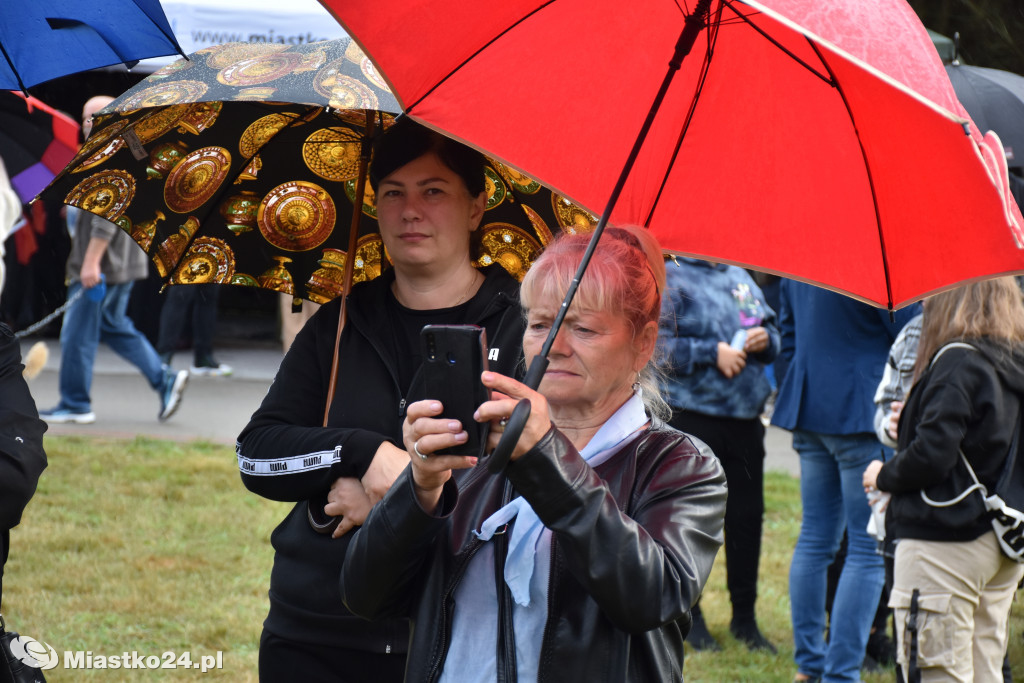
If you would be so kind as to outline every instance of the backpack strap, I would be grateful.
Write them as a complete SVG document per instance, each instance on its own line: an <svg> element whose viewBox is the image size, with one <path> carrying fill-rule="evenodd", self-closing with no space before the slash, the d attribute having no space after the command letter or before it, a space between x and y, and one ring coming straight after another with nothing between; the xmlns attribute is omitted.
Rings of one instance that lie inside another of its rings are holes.
<svg viewBox="0 0 1024 683"><path fill-rule="evenodd" d="M920 496L924 502L933 507L948 507L960 502L968 495L979 489L983 497L987 499L989 494L987 488L980 482L962 449L958 449L961 460L964 464L974 483L957 496L947 501L936 501L929 498L922 489L920 492ZM1015 465L1021 427L1021 420L1017 419L1014 432L1007 456L996 487L998 489L1007 482ZM976 346L963 342L951 342L940 348L933 357L929 365L930 369L943 353L952 348L964 348L979 351Z"/></svg>
<svg viewBox="0 0 1024 683"><path fill-rule="evenodd" d="M941 347L935 354L929 364L929 368L931 368L943 353L950 349L957 348L972 349L970 350L978 351L977 347L965 342L950 342Z"/></svg>

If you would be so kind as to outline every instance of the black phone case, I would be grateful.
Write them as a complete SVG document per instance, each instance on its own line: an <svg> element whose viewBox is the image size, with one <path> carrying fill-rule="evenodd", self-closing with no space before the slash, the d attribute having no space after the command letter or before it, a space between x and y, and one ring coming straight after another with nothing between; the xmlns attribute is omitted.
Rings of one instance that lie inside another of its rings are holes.
<svg viewBox="0 0 1024 683"><path fill-rule="evenodd" d="M462 455L482 457L489 429L489 423L478 423L472 417L479 405L490 399L490 391L481 383L480 374L487 369L486 333L483 328L471 325L427 325L421 330L422 364L425 398L439 400L444 407L442 417L459 420L468 435L468 442L438 453L448 455Z"/></svg>

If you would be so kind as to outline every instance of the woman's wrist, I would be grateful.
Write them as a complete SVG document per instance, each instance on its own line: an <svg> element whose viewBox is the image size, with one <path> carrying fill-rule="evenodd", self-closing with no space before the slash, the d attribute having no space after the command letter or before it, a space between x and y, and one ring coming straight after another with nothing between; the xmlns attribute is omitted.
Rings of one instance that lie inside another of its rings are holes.
<svg viewBox="0 0 1024 683"><path fill-rule="evenodd" d="M433 514L439 505L442 495L444 486L431 487L423 486L417 482L415 476L411 477L412 486L418 502L423 510L429 514Z"/></svg>

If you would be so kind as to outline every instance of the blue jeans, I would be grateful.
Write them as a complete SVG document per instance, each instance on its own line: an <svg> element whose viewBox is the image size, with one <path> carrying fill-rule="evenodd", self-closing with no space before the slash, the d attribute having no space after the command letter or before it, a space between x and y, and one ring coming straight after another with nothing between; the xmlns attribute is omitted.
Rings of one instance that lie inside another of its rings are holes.
<svg viewBox="0 0 1024 683"><path fill-rule="evenodd" d="M133 282L108 285L102 302L94 302L87 296L80 297L65 314L60 336L61 346L61 360L59 376L60 401L57 407L77 412L87 412L91 410L90 394L94 363L99 342L103 341L120 356L137 367L155 391L161 391L166 373L154 348L125 315ZM75 281L68 287L69 300L82 286L80 281Z"/></svg>
<svg viewBox="0 0 1024 683"><path fill-rule="evenodd" d="M796 430L793 434L793 446L800 456L801 478L802 523L790 570L791 617L795 651L794 658L799 672L828 681L859 681L866 646L884 582L883 557L876 552L876 541L865 532L871 512L862 487L862 474L869 462L882 457L882 448L874 434L828 435ZM827 568L834 561L845 527L848 537L847 554L832 606L828 642L825 641Z"/></svg>

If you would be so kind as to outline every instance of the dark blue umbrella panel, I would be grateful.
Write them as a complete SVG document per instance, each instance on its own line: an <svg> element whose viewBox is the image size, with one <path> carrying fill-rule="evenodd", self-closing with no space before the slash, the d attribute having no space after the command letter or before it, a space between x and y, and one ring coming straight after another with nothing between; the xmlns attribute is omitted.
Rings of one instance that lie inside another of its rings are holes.
<svg viewBox="0 0 1024 683"><path fill-rule="evenodd" d="M130 67L140 59L182 53L158 0L7 0L0 4L0 89L22 90L65 75L120 63Z"/></svg>

